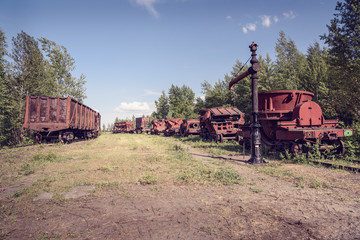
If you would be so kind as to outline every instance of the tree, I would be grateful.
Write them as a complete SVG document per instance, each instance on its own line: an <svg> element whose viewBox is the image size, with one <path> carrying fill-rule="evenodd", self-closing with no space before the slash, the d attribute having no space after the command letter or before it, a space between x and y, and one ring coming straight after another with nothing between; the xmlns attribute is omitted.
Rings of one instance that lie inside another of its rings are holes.
<svg viewBox="0 0 360 240"><path fill-rule="evenodd" d="M336 118L338 117L334 107L335 106L334 99L330 97L329 80L329 71L330 67L328 63L329 56L326 48L321 48L319 43L315 41L314 45L310 46L307 50L306 61L306 70L302 78L301 84L303 89L310 92L314 93L313 101L317 102L321 105L325 118Z"/></svg>
<svg viewBox="0 0 360 240"><path fill-rule="evenodd" d="M197 114L201 111L199 110L205 109L206 107L204 99L201 97L197 97L195 101L196 101L195 104L194 109L194 113Z"/></svg>
<svg viewBox="0 0 360 240"><path fill-rule="evenodd" d="M296 90L300 90L301 86L301 77L305 69L305 56L297 50L297 48L293 40L287 40L284 32L280 30L280 36L276 44L275 48L277 59L275 63L275 70L276 80L274 83L274 89L285 90L283 89Z"/></svg>
<svg viewBox="0 0 360 240"><path fill-rule="evenodd" d="M167 95L166 96L165 91L162 91L162 93L158 100L156 102L155 100L156 112L154 113L154 117L160 119L167 119L168 117L170 105L169 107L169 99Z"/></svg>
<svg viewBox="0 0 360 240"><path fill-rule="evenodd" d="M195 95L193 91L187 86L183 85L182 87L177 87L179 86L172 85L170 89L169 90L169 114L171 118L193 118L194 116L194 105Z"/></svg>
<svg viewBox="0 0 360 240"><path fill-rule="evenodd" d="M359 0L345 0L342 2L337 2L334 17L327 26L329 33L321 36L320 37L328 46L330 56L329 61L331 66L330 69L329 85L330 91L330 96L336 104L335 108L342 120L349 124L356 120L358 122L360 115L360 108L359 104L360 100L360 9Z"/></svg>
<svg viewBox="0 0 360 240"><path fill-rule="evenodd" d="M43 56L39 48L38 43L34 38L25 33L26 32L21 31L17 36L12 38L13 46L11 57L13 61L12 67L14 80L15 81L14 86L15 86L19 96L23 98L28 95L49 95L53 92L54 82L48 76L45 69L45 64Z"/></svg>
<svg viewBox="0 0 360 240"><path fill-rule="evenodd" d="M42 45L42 50L45 52L48 59L46 59L46 64L50 77L55 80L55 91L53 96L64 97L72 97L81 103L86 97L84 84L86 84L85 77L82 73L79 79L73 77L71 72L75 69L75 61L70 55L65 47L59 45L54 42L47 39L43 37L39 39Z"/></svg>
<svg viewBox="0 0 360 240"><path fill-rule="evenodd" d="M20 142L23 138L21 129L23 115L25 106L25 97L28 95L51 95L53 90L54 82L51 78L49 78L46 72L43 56L38 46L38 42L32 37L22 31L17 36L12 38L13 48L10 56L13 61L12 67L11 86L13 91L12 94L13 99L16 99L16 104L17 118L13 119L14 135L16 142Z"/></svg>
<svg viewBox="0 0 360 240"><path fill-rule="evenodd" d="M14 106L14 99L12 96L12 89L9 77L7 73L8 69L8 63L5 58L7 54L6 46L7 46L5 33L0 29L0 146L10 145L16 142L13 136L15 136L14 132L13 123L18 117L17 110Z"/></svg>
<svg viewBox="0 0 360 240"><path fill-rule="evenodd" d="M264 59L260 54L258 60L261 67L260 71L258 73L259 78L258 82L258 86L259 92L264 91L268 91L276 89L277 80L274 74L275 70L275 65L272 61L269 55L270 54L266 54L266 58Z"/></svg>

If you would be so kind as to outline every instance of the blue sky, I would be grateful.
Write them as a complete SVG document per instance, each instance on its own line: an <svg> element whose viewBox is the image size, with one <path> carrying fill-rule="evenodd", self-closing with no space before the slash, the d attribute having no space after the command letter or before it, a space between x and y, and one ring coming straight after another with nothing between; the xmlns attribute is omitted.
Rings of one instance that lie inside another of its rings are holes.
<svg viewBox="0 0 360 240"><path fill-rule="evenodd" d="M154 101L158 99L162 90L168 91L172 84L179 86L187 85L194 91L197 97L201 96L201 83L205 80L213 84L230 72L237 59L244 62L249 58L250 52L248 47L253 41L259 44L257 53L264 56L268 53L275 61L275 47L280 31L284 31L287 37L292 39L301 52L306 53L307 48L316 41L321 42L318 36L328 32L326 27L335 12L336 0L255 0L251 1L233 0L82 0L0 0L0 27L6 34L8 45L11 50L11 38L22 30L35 38L44 37L66 47L76 63L76 69L72 74L78 78L82 72L86 77L87 98L84 103L101 113L103 123L107 124L114 121L115 117L123 118L148 114L155 110Z"/></svg>

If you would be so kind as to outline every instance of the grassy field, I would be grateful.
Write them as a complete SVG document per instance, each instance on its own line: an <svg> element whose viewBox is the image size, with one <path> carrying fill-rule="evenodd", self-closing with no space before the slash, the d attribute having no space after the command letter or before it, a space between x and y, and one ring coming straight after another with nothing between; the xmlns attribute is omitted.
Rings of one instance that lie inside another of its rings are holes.
<svg viewBox="0 0 360 240"><path fill-rule="evenodd" d="M291 160L267 160L269 164L259 165L251 165L244 162L242 154L242 147L235 142L218 143L202 141L197 137L184 138L159 136L140 134L117 134L105 133L96 139L66 144L40 145L0 150L0 239L250 239L284 239L354 239L359 232L358 221L360 217L359 181L360 175L344 171L313 166L306 162ZM92 190L90 196L69 198L68 194L78 187ZM43 194L48 192L51 198L37 200Z"/></svg>
<svg viewBox="0 0 360 240"><path fill-rule="evenodd" d="M29 178L33 179L35 183L17 192L14 196L19 200L31 199L43 192L50 192L54 194L55 198L61 200L64 194L75 186L91 185L96 186L93 194L100 193L103 189L115 188L120 189L127 184L164 184L168 182L177 183L193 183L219 185L240 184L241 178L231 167L224 167L218 164L205 163L195 159L186 151L181 143L175 139L160 136L127 134L112 134L106 133L94 140L64 145L60 144L48 145L43 145L12 149L4 149L0 151L0 164L1 188L8 188ZM208 146L209 150L215 152L215 147ZM223 154L225 150L220 150L216 154ZM191 145L197 145L195 140ZM225 148L230 147L225 144Z"/></svg>

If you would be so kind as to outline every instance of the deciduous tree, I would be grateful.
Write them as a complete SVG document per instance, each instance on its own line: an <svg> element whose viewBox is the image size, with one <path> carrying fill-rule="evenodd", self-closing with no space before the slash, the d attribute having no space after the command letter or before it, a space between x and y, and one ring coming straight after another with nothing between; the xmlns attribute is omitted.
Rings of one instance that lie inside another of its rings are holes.
<svg viewBox="0 0 360 240"><path fill-rule="evenodd" d="M78 101L82 102L86 97L84 84L86 83L85 78L83 74L78 78L73 77L71 72L75 70L75 61L68 52L64 46L59 45L54 42L47 39L43 37L39 39L42 46L42 50L46 53L47 59L45 60L48 72L51 78L55 80L55 85L53 96L64 97L72 97Z"/></svg>
<svg viewBox="0 0 360 240"><path fill-rule="evenodd" d="M163 90L161 95L157 101L155 101L156 111L157 112L153 113L154 117L160 119L167 119L168 117L170 105L169 107L169 99L164 90Z"/></svg>
<svg viewBox="0 0 360 240"><path fill-rule="evenodd" d="M181 87L177 87L179 86L172 85L170 89L169 90L169 114L171 118L193 118L194 116L194 111L193 113L194 105L195 95L193 91L188 86L184 85Z"/></svg>

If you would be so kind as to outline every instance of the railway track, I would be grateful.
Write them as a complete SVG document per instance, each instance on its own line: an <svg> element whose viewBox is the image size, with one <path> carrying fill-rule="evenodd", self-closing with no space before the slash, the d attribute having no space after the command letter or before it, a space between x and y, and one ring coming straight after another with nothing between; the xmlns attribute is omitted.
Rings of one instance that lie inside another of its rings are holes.
<svg viewBox="0 0 360 240"><path fill-rule="evenodd" d="M6 147L7 150L8 149L13 149L26 147L33 146L37 146L44 145L51 146L60 142L54 142L56 143L52 142L51 143L43 142L41 143L39 144L40 143L26 144L27 145L14 146ZM74 143L82 141L86 141L88 140L80 139L75 139L70 142L66 142L62 144ZM0 148L0 150L5 149L5 148ZM92 139L87 139L90 140Z"/></svg>
<svg viewBox="0 0 360 240"><path fill-rule="evenodd" d="M354 166L350 166L334 163L325 162L313 160L311 162L315 164L320 165L325 167L330 168L340 169L353 172L360 172L360 160L352 160L348 162L350 162L359 164L359 166L355 167Z"/></svg>
<svg viewBox="0 0 360 240"><path fill-rule="evenodd" d="M7 150L8 149L13 149L26 147L38 145L42 145L40 144L34 143L33 144L29 144L25 145L14 146L6 147ZM54 143L42 143L42 144L51 145ZM0 148L0 150L5 149L5 148Z"/></svg>

